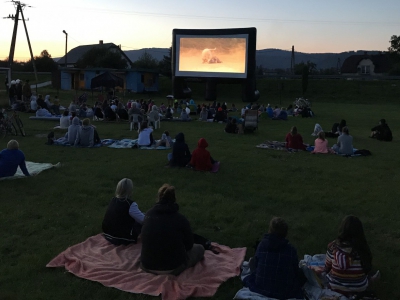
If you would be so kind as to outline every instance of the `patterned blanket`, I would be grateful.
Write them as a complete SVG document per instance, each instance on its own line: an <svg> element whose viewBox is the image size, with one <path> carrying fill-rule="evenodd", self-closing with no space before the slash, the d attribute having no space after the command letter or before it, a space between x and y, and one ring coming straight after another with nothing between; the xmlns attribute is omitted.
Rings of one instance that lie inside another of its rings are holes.
<svg viewBox="0 0 400 300"><path fill-rule="evenodd" d="M118 140L114 142L107 147L111 148L124 149L131 148L135 146L137 146L138 140L136 139L121 139L123 140ZM170 149L170 147L161 146L155 147L156 146L148 147L140 146L137 148L144 150L163 150ZM159 141L155 141L156 143Z"/></svg>

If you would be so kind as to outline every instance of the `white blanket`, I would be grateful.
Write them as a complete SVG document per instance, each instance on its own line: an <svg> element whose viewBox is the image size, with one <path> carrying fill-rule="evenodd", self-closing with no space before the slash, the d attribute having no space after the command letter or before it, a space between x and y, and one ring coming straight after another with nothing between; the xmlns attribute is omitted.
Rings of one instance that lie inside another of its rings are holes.
<svg viewBox="0 0 400 300"><path fill-rule="evenodd" d="M43 171L54 167L58 168L62 165L59 161L58 163L54 165L50 163L38 163L27 161L26 160L26 165L29 173L32 175L36 175ZM16 174L13 176L0 178L0 180L12 179L27 178L22 172L20 168L18 167Z"/></svg>

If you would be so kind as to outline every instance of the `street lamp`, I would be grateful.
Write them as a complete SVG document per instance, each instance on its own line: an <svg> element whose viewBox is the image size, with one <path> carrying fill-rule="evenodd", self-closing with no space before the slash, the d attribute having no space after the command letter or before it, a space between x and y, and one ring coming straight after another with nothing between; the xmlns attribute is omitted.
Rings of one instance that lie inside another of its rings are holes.
<svg viewBox="0 0 400 300"><path fill-rule="evenodd" d="M68 34L64 29L63 32L66 36L65 51L65 67L67 67L67 46L68 38Z"/></svg>

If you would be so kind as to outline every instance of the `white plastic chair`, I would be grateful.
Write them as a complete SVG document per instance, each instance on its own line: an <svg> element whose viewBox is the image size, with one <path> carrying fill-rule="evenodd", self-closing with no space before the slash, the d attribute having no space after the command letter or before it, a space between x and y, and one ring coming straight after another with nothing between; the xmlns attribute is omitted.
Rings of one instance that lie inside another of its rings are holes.
<svg viewBox="0 0 400 300"><path fill-rule="evenodd" d="M130 123L130 130L131 132L133 128L135 123L139 124L138 125L138 129L140 129L139 114L132 114L130 117L131 122Z"/></svg>

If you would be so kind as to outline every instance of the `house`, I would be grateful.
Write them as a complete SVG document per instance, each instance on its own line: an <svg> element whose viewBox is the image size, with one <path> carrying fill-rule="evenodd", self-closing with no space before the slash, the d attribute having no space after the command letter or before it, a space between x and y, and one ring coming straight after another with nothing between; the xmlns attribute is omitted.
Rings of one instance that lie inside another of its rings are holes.
<svg viewBox="0 0 400 300"><path fill-rule="evenodd" d="M124 86L122 89L137 93L150 92L158 91L159 81L159 74L158 70L146 69L141 69L137 68L133 69L119 69L91 68L82 69L76 68L68 68L60 67L58 70L52 73L52 83L54 88L65 90L91 90L91 80L95 77L107 71L109 71L115 75L122 78L124 81Z"/></svg>
<svg viewBox="0 0 400 300"><path fill-rule="evenodd" d="M368 55L366 51L363 55L352 55L345 59L341 68L341 75L357 75L364 76L373 75L377 76L382 75L387 75L392 66L392 63L389 54L385 53L382 53L374 55Z"/></svg>
<svg viewBox="0 0 400 300"><path fill-rule="evenodd" d="M111 52L115 52L120 54L122 58L126 60L127 64L126 68L131 68L131 61L121 48L113 43L103 43L103 40L99 40L99 44L85 45L79 46L72 49L68 52L66 56L61 57L57 62L58 65L65 67L67 63L67 68L68 67L76 67L76 65L79 60L85 53L93 48L104 48ZM67 57L67 61L66 63L66 59Z"/></svg>

